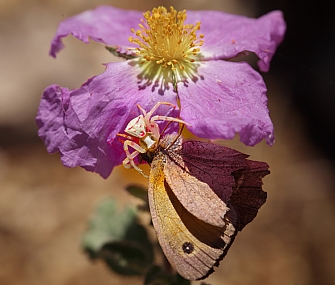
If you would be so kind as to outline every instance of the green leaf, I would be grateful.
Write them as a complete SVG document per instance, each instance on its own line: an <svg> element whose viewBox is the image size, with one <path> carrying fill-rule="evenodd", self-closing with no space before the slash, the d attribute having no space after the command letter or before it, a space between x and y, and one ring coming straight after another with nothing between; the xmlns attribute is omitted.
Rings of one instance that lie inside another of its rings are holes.
<svg viewBox="0 0 335 285"><path fill-rule="evenodd" d="M88 230L83 239L83 247L91 250L96 251L102 248L105 243L110 242L117 240L123 239L127 228L133 221L135 217L136 213L134 209L129 207L125 208L122 212L118 212L117 209L116 202L112 199L107 199L102 202L98 207L95 214L90 222Z"/></svg>
<svg viewBox="0 0 335 285"><path fill-rule="evenodd" d="M126 189L127 192L135 197L140 199L146 203L147 203L148 199L148 192L147 188L144 187L139 185L131 184L127 186Z"/></svg>
<svg viewBox="0 0 335 285"><path fill-rule="evenodd" d="M127 207L121 211L117 208L116 202L112 199L106 199L98 207L91 221L88 229L83 238L82 245L85 251L88 252L92 259L99 258L103 259L111 269L120 274L129 275L140 275L144 273L148 266L152 265L153 257L153 247L149 239L145 228L137 222L137 218L135 209L131 207Z"/></svg>

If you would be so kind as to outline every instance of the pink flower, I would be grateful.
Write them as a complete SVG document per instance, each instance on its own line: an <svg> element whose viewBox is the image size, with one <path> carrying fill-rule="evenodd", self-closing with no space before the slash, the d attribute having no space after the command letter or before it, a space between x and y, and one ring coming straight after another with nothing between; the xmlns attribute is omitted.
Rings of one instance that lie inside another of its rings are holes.
<svg viewBox="0 0 335 285"><path fill-rule="evenodd" d="M115 48L119 55L132 55L134 59L106 64L105 72L90 79L77 89L71 90L55 85L48 86L43 93L36 120L39 128L39 135L43 140L49 152L60 152L63 164L69 167L82 166L87 170L96 172L105 178L109 176L113 168L121 163L125 156L122 145L116 138L116 134L122 132L129 121L140 114L135 104L140 104L145 110L149 110L159 101L169 102L175 105L180 100L180 118L190 124L189 130L199 137L211 139L231 139L238 133L242 142L250 146L257 144L264 138L270 146L274 141L273 127L267 107L266 87L261 75L244 62L231 62L227 60L247 51L255 53L259 58L258 64L261 71L268 71L271 59L278 45L282 41L286 28L281 11L275 11L256 19L233 15L215 11L188 11L176 12L173 8L169 11L162 7L156 8L151 12L143 13L138 11L122 10L107 6L103 6L87 11L63 21L60 25L52 42L50 53L54 57L63 47L61 39L70 34L86 43L91 39ZM161 115L178 116L179 112L163 105L157 111ZM138 31L130 29L138 27L139 22L141 25Z"/></svg>

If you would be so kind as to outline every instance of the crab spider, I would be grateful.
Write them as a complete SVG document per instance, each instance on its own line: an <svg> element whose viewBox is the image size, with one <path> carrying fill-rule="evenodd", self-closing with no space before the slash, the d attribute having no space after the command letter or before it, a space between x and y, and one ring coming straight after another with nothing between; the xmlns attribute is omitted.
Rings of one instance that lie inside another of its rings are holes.
<svg viewBox="0 0 335 285"><path fill-rule="evenodd" d="M141 153L145 153L150 150L154 150L157 146L159 140L160 134L160 130L158 125L155 121L166 121L175 122L183 124L190 125L189 124L179 119L173 117L163 116L158 115L152 116L157 109L160 105L168 105L174 107L174 105L168 102L157 102L151 110L147 112L139 105L136 106L141 110L142 114L135 118L130 121L124 130L127 135L119 134L129 140L124 140L124 150L126 154L126 157L123 161L123 166L126 168L133 168L135 169L144 176L147 177L139 167L135 165L134 158ZM131 154L129 150L129 147L133 148L134 150ZM135 139L138 143L134 141Z"/></svg>

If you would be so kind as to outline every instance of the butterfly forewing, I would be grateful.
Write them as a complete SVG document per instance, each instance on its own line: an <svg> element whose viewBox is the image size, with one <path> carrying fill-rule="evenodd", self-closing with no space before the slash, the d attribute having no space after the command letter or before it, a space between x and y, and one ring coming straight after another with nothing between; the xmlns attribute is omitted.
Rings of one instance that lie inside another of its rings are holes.
<svg viewBox="0 0 335 285"><path fill-rule="evenodd" d="M174 144L172 149L168 147L172 140L168 135L160 144L168 150L166 153L164 172L166 180L174 193L185 208L192 214L201 220L209 224L216 226L225 226L224 217L228 210L227 204L232 193L235 182L232 172L246 166L246 155L231 149L204 142L196 141L187 141L182 143L178 139Z"/></svg>
<svg viewBox="0 0 335 285"><path fill-rule="evenodd" d="M251 222L256 216L260 207L266 202L267 193L262 190L262 184L263 186L262 178L270 173L268 169L269 167L267 163L255 161L247 160L247 166L243 169L237 171L233 173L236 181L236 185L234 187L230 202L238 213L238 222L236 226L239 232L242 230L244 226Z"/></svg>

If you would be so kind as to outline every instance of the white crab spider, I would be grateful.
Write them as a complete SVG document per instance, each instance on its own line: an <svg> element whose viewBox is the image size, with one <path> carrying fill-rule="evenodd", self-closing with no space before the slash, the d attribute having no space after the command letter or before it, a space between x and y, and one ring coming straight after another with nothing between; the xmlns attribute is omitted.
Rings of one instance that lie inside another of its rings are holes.
<svg viewBox="0 0 335 285"><path fill-rule="evenodd" d="M168 102L157 102L154 106L148 113L139 105L137 106L143 114L131 120L126 127L124 131L131 136L119 134L129 140L124 141L124 150L126 154L126 157L123 161L123 166L126 168L133 168L135 169L144 176L147 177L139 167L135 165L134 158L141 153L145 153L150 150L154 150L156 147L159 140L160 134L160 130L158 125L155 121L169 121L189 125L189 124L179 119L173 117L163 116L158 115L152 116L153 114L160 105L168 105L174 107L174 105ZM131 153L129 151L129 147L131 147L135 150ZM137 138L139 139L139 143L132 141Z"/></svg>

